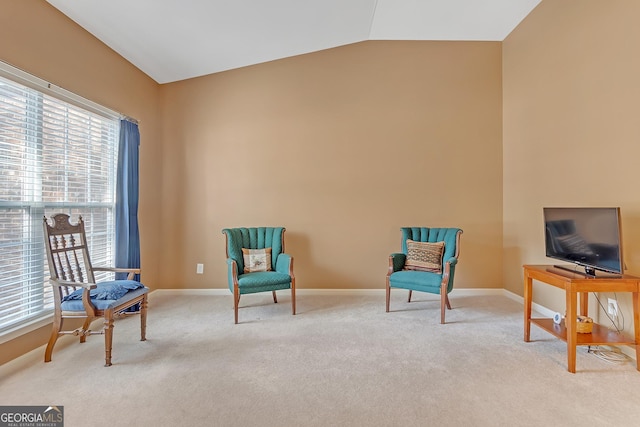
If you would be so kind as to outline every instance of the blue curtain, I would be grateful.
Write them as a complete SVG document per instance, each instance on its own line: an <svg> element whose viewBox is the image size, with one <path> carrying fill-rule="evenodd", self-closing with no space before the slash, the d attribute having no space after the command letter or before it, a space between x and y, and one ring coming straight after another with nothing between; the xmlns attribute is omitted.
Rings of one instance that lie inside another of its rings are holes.
<svg viewBox="0 0 640 427"><path fill-rule="evenodd" d="M116 267L129 268L140 268L140 245L138 221L139 175L139 154L140 136L137 124L125 119L121 120L119 144L116 190L116 249L115 257ZM118 273L115 279L126 279L126 273ZM136 280L140 280L140 276L136 274Z"/></svg>

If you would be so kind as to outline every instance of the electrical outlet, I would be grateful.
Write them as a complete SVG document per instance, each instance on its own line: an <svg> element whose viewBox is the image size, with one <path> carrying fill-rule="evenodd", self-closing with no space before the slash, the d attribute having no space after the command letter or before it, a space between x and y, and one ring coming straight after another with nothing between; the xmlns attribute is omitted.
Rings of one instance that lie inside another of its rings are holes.
<svg viewBox="0 0 640 427"><path fill-rule="evenodd" d="M618 307L617 300L610 298L608 300L608 314L613 316L617 316L618 314Z"/></svg>
<svg viewBox="0 0 640 427"><path fill-rule="evenodd" d="M203 274L204 266L203 264L199 263L198 262L196 269L196 274Z"/></svg>

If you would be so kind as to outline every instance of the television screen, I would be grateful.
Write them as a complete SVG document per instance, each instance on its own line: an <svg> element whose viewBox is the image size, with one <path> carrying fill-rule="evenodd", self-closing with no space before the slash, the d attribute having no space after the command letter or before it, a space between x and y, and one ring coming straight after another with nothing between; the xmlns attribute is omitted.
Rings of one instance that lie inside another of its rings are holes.
<svg viewBox="0 0 640 427"><path fill-rule="evenodd" d="M584 267L587 275L595 275L596 270L619 274L623 273L620 218L620 208L585 207L577 208L563 208L549 207L544 209L545 237L546 256L552 258L576 264Z"/></svg>

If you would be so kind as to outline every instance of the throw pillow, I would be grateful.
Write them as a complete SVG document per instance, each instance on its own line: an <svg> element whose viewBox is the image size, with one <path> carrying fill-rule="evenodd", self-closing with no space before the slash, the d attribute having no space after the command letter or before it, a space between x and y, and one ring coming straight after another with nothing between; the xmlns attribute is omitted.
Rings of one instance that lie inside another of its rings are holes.
<svg viewBox="0 0 640 427"><path fill-rule="evenodd" d="M271 247L263 249L252 249L242 248L244 264L244 273L256 272L261 271L271 271L271 255L272 249Z"/></svg>
<svg viewBox="0 0 640 427"><path fill-rule="evenodd" d="M437 273L442 273L442 259L444 250L445 242L443 241L431 243L432 242L418 242L408 239L407 240L407 254L404 268L407 270L412 270L425 271Z"/></svg>

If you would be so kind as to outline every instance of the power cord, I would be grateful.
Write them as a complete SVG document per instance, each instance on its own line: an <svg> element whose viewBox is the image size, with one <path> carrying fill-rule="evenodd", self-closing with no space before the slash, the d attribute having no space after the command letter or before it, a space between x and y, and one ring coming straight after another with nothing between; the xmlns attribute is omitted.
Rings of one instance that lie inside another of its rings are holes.
<svg viewBox="0 0 640 427"><path fill-rule="evenodd" d="M593 355L602 360L608 363L615 364L621 364L629 362L631 358L625 354L616 346L604 345L599 345L597 346L588 346L588 353ZM599 298L597 293L593 293L602 311L611 322L611 324L619 334L624 331L625 321L623 312L619 309L615 319L610 316L607 309L606 310ZM617 301L617 294L614 293L615 300Z"/></svg>
<svg viewBox="0 0 640 427"><path fill-rule="evenodd" d="M614 319L608 314L608 310L604 307L598 296L598 292L593 292L593 296L594 295L602 311L607 317L610 321L612 326L615 328L618 333L622 333L624 331L625 323L624 315L622 311L618 308L618 315L615 315L616 319ZM576 264L574 268L574 272L577 272L578 265ZM617 295L618 294L614 293L614 297L617 302ZM619 320L617 323L616 320L621 317L621 326Z"/></svg>
<svg viewBox="0 0 640 427"><path fill-rule="evenodd" d="M615 364L621 364L629 362L631 358L625 354L618 348L614 346L588 346L588 353L591 354L608 363Z"/></svg>
<svg viewBox="0 0 640 427"><path fill-rule="evenodd" d="M606 310L599 298L597 293L593 292L594 295L602 311L607 317L610 321L612 326L615 328L618 333L624 332L625 324L625 320L623 312L618 308L618 314L615 320L610 316L607 309ZM614 296L617 302L617 294L614 292Z"/></svg>

